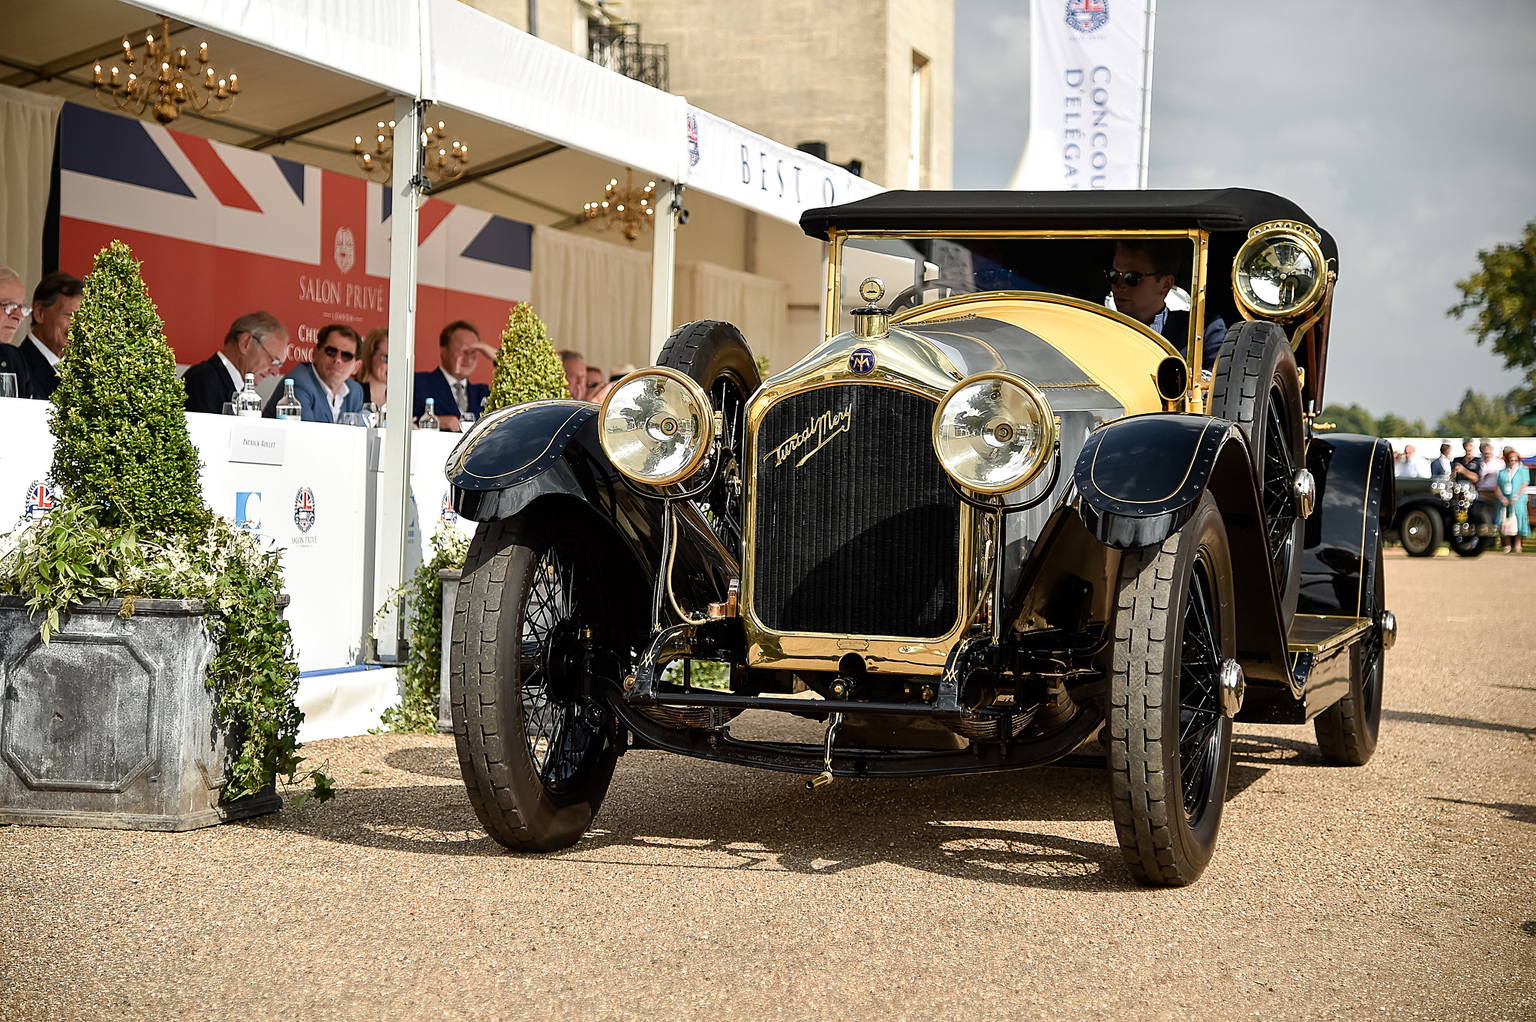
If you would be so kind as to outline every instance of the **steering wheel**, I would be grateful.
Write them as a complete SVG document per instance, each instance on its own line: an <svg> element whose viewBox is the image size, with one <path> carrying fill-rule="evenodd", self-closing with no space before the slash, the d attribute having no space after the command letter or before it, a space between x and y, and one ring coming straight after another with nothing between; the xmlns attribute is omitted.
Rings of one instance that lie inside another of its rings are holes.
<svg viewBox="0 0 1536 1022"><path fill-rule="evenodd" d="M951 295L975 293L978 289L972 284L945 278L937 278L907 287L894 298L888 307L888 312L893 313L906 307L918 304L917 300L920 295L931 290L947 290Z"/></svg>

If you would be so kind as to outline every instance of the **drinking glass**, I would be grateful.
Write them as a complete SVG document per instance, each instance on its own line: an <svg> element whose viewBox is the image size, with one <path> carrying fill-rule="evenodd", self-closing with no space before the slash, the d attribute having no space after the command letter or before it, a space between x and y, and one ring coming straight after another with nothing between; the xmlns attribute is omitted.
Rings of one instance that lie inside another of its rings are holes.
<svg viewBox="0 0 1536 1022"><path fill-rule="evenodd" d="M364 424L362 416L359 412L345 412L340 415L339 424L351 426L361 426Z"/></svg>
<svg viewBox="0 0 1536 1022"><path fill-rule="evenodd" d="M476 420L475 414L471 412L466 411L461 414L461 432L468 432Z"/></svg>
<svg viewBox="0 0 1536 1022"><path fill-rule="evenodd" d="M236 413L236 407L233 401L225 401L222 405L221 410L222 414L234 416Z"/></svg>
<svg viewBox="0 0 1536 1022"><path fill-rule="evenodd" d="M381 424L380 419L378 406L372 402L367 402L362 406L361 419L361 424L371 427L375 427Z"/></svg>
<svg viewBox="0 0 1536 1022"><path fill-rule="evenodd" d="M18 397L17 382L17 376L13 373L0 373L0 398L6 397L13 398Z"/></svg>

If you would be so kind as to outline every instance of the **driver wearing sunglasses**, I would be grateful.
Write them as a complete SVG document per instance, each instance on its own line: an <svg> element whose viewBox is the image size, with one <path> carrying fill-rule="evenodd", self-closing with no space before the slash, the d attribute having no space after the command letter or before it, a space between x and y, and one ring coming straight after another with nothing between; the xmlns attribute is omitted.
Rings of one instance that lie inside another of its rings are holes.
<svg viewBox="0 0 1536 1022"><path fill-rule="evenodd" d="M288 380L293 380L295 395L301 406L303 421L337 423L347 412L360 412L364 402L362 386L351 377L358 367L358 354L361 344L358 333L346 324L330 324L320 329L310 362L302 362L284 378L284 383L274 390L263 410L264 417L275 417L277 403L281 400Z"/></svg>
<svg viewBox="0 0 1536 1022"><path fill-rule="evenodd" d="M1106 272L1116 310L1147 325L1167 339L1188 359L1186 348L1189 338L1189 311L1169 310L1166 303L1167 296L1174 286L1181 257L1188 258L1190 246L1183 242L1163 240L1117 242L1112 268ZM1202 346L1201 369L1208 370L1212 368L1226 333L1225 321L1214 316L1206 325Z"/></svg>

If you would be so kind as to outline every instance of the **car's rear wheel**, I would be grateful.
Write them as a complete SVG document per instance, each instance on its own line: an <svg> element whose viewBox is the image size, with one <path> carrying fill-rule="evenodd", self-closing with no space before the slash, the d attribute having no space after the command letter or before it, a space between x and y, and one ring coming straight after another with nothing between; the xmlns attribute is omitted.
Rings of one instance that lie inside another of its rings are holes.
<svg viewBox="0 0 1536 1022"><path fill-rule="evenodd" d="M1266 540L1284 625L1288 630L1299 601L1304 521L1298 513L1295 485L1296 471L1305 465L1303 419L1299 380L1293 351L1283 329L1270 322L1246 322L1230 330L1221 348L1213 381L1210 415L1231 420L1243 428L1248 437L1265 517Z"/></svg>
<svg viewBox="0 0 1536 1022"><path fill-rule="evenodd" d="M1402 517L1399 527L1400 540L1407 554L1412 557L1424 557L1431 556L1437 551L1444 539L1444 526L1440 516L1423 507L1415 507L1406 512Z"/></svg>
<svg viewBox="0 0 1536 1022"><path fill-rule="evenodd" d="M1123 855L1131 874L1144 885L1181 886L1195 881L1207 865L1216 845L1231 758L1232 720L1221 712L1221 673L1236 646L1232 575L1225 527L1214 499L1206 494L1184 528L1158 546L1127 552L1121 559L1109 686L1108 755L1114 821Z"/></svg>
<svg viewBox="0 0 1536 1022"><path fill-rule="evenodd" d="M1318 746L1325 759L1334 764L1363 766L1371 757L1377 744L1381 717L1384 674L1384 646L1381 618L1384 601L1384 585L1382 557L1379 548L1375 560L1374 578L1368 602L1360 608L1360 616L1372 618L1373 625L1364 638L1351 650L1350 687L1346 696L1313 719Z"/></svg>
<svg viewBox="0 0 1536 1022"><path fill-rule="evenodd" d="M592 676L607 634L597 560L589 536L526 513L512 519L481 525L469 550L454 611L449 682L457 751L471 806L491 837L513 850L552 851L575 843L589 826L611 781L617 755L608 714Z"/></svg>
<svg viewBox="0 0 1536 1022"><path fill-rule="evenodd" d="M749 347L741 332L729 322L707 320L687 323L675 330L665 343L655 364L677 370L692 378L709 394L714 410L721 412L720 465L710 488L699 501L716 534L729 549L739 550L742 536L742 503L746 426L746 403L762 381Z"/></svg>

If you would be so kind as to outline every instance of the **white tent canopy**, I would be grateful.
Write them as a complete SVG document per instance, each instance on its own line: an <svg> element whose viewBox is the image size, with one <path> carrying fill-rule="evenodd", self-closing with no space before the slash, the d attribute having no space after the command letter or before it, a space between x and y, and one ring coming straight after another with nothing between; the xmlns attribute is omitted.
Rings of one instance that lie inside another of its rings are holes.
<svg viewBox="0 0 1536 1022"><path fill-rule="evenodd" d="M248 143L262 147L316 132L346 133L321 147L336 155L354 123L393 98L397 140L418 137L427 101L546 142L492 161L481 175L567 149L644 171L660 182L658 208L671 213L678 183L792 225L806 209L866 196L881 190L846 171L690 106L682 99L610 71L453 0L135 0L134 5L288 59L294 59L384 91L343 101L295 86L289 128ZM411 181L417 156L410 145L394 147L394 227L391 240L390 335L415 337L416 216L421 196ZM385 472L376 577L383 588L404 584L410 472L410 417L390 416L384 447ZM651 346L654 355L669 329L673 298L675 216L657 216L652 257ZM389 408L412 408L413 346L401 344L387 384ZM394 621L386 621L380 635L380 652L390 652ZM549 210L555 207L525 195L515 197Z"/></svg>

